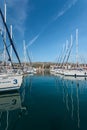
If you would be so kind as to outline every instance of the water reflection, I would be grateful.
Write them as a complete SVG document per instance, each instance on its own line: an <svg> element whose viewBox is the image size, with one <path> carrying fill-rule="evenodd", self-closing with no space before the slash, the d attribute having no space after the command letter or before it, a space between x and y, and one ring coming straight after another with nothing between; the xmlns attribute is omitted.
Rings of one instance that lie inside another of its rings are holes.
<svg viewBox="0 0 87 130"><path fill-rule="evenodd" d="M18 119L22 116L23 113L25 113L26 109L23 105L22 107L22 102L20 94L18 91L13 92L13 91L9 93L1 93L0 96L0 130L10 130L10 129L12 130L14 126L14 125Z"/></svg>
<svg viewBox="0 0 87 130"><path fill-rule="evenodd" d="M71 117L73 120L73 113L74 109L73 100L73 87L72 89L73 82L71 82L71 97L70 95L71 99L71 105L72 103L71 108Z"/></svg>
<svg viewBox="0 0 87 130"><path fill-rule="evenodd" d="M32 75L28 75L28 76L24 78L22 86L20 92L20 94L22 98L21 97L22 101L22 105L26 107L27 111L26 109L26 115L29 115L30 114L31 104L31 98L32 88L32 84L33 76Z"/></svg>
<svg viewBox="0 0 87 130"><path fill-rule="evenodd" d="M26 128L32 130L38 129L39 130L51 130L56 129L54 130L61 129L61 130L68 129L72 129L78 130L78 129L82 130L87 125L83 122L86 120L83 118L83 114L86 112L82 110L87 108L87 103L83 102L83 100L86 101L87 97L86 95L87 89L86 87L87 81L79 78L74 78L74 79L66 77L62 77L43 75L45 76L38 76L34 75L36 76L27 76L25 77L21 88L19 92L17 92L6 94L1 94L0 97L0 130L13 130L13 129L17 130L19 129L24 130L26 126ZM85 118L87 117L87 115L86 114ZM82 106L85 105L85 107Z"/></svg>
<svg viewBox="0 0 87 130"><path fill-rule="evenodd" d="M77 119L78 129L80 126L80 122L79 109L79 97L78 92L79 84L80 83L76 82L76 90L77 102Z"/></svg>
<svg viewBox="0 0 87 130"><path fill-rule="evenodd" d="M61 80L62 88L63 98L63 102L65 105L68 112L69 113L71 113L71 117L72 121L77 122L77 127L80 128L80 122L81 124L80 119L80 107L79 100L80 88L82 90L86 84L86 78L80 78L66 77L62 77Z"/></svg>

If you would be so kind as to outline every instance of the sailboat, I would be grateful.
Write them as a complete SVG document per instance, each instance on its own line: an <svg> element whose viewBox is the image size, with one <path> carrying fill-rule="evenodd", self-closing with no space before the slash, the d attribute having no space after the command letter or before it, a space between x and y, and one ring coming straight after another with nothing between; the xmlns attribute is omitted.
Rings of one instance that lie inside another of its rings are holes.
<svg viewBox="0 0 87 130"><path fill-rule="evenodd" d="M0 91L4 91L9 90L19 89L22 83L23 75L23 73L19 72L15 71L17 72L15 72L13 63L12 62L11 56L10 56L6 42L6 41L3 36L2 34L2 30L0 30L0 33L2 37L4 46L5 46L5 48L9 58L10 63L11 61L12 68L13 68L11 72L7 70L6 70L4 73L1 69L2 73L0 73ZM9 40L12 47L18 60L20 67L22 68L20 59L16 50L12 39L8 28L4 17L1 9L0 8L0 13L2 20L3 23L5 28L8 35Z"/></svg>

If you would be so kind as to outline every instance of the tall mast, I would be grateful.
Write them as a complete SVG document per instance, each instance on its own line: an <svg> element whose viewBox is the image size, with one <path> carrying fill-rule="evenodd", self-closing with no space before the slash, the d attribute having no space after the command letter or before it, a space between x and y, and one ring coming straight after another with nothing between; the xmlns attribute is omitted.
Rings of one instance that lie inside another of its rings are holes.
<svg viewBox="0 0 87 130"><path fill-rule="evenodd" d="M71 54L71 51L73 43L73 37L71 33L71 39L70 43L71 41L70 46L70 52ZM72 53L71 55L71 64L72 62ZM70 54L68 55L70 56Z"/></svg>
<svg viewBox="0 0 87 130"><path fill-rule="evenodd" d="M6 2L4 0L4 20L6 24ZM6 48L4 44L4 62L6 62ZM4 40L6 44L6 30L4 26Z"/></svg>
<svg viewBox="0 0 87 130"><path fill-rule="evenodd" d="M76 29L76 64L78 67L78 29Z"/></svg>
<svg viewBox="0 0 87 130"><path fill-rule="evenodd" d="M65 58L67 58L69 47L69 42L67 38L66 43L66 54ZM67 65L67 62L66 63Z"/></svg>
<svg viewBox="0 0 87 130"><path fill-rule="evenodd" d="M11 40L12 38L12 25L10 25L10 30ZM10 51L10 56L12 60L12 46L11 44Z"/></svg>

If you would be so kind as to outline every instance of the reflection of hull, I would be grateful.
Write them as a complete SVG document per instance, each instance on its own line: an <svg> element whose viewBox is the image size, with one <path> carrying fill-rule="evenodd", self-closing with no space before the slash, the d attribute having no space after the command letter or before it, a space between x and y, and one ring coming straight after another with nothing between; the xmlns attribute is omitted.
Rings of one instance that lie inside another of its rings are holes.
<svg viewBox="0 0 87 130"><path fill-rule="evenodd" d="M19 92L17 91L12 92L14 91L11 92L11 90L9 94L7 93L1 93L0 96L0 130L3 129L3 130L7 130L11 129L13 130L14 127L20 117L24 114L25 114L26 110L26 107L24 106L22 106L23 101L22 103L22 97L21 97Z"/></svg>
<svg viewBox="0 0 87 130"><path fill-rule="evenodd" d="M0 95L0 113L2 111L6 111L11 110L20 109L21 107L21 99L19 93L15 93L13 94L8 94Z"/></svg>
<svg viewBox="0 0 87 130"><path fill-rule="evenodd" d="M22 83L22 75L15 75L17 74L11 75L6 75L8 74L4 75L0 75L0 91L12 90L19 89Z"/></svg>

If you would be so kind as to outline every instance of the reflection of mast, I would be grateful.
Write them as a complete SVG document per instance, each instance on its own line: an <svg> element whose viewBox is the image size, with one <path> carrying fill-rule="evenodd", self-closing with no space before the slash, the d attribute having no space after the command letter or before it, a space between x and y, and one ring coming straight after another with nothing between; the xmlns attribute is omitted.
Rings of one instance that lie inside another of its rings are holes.
<svg viewBox="0 0 87 130"><path fill-rule="evenodd" d="M66 82L67 82L69 81L65 81L65 84L63 80L63 82L63 101L65 104L68 111L69 111L68 98L68 87Z"/></svg>
<svg viewBox="0 0 87 130"><path fill-rule="evenodd" d="M68 98L68 87L67 82L69 81L66 82L65 80L66 84L65 83L66 90L65 97L66 107L68 111L69 111Z"/></svg>
<svg viewBox="0 0 87 130"><path fill-rule="evenodd" d="M66 90L67 88L66 93L66 105L68 112L69 110L68 99L68 89L66 85Z"/></svg>
<svg viewBox="0 0 87 130"><path fill-rule="evenodd" d="M71 109L71 116L73 119L73 113L74 109L73 102L73 87L71 85L71 105L72 103L71 107L72 111ZM73 81L72 84L73 86Z"/></svg>
<svg viewBox="0 0 87 130"><path fill-rule="evenodd" d="M78 128L80 127L80 123L79 110L79 100L78 91L79 83L75 84L77 85L76 88L77 100L77 116Z"/></svg>
<svg viewBox="0 0 87 130"><path fill-rule="evenodd" d="M62 82L63 82L63 102L65 102L65 97L64 99L65 95L64 97L65 93L64 83L64 79Z"/></svg>
<svg viewBox="0 0 87 130"><path fill-rule="evenodd" d="M8 128L8 120L9 112L7 110L7 124L5 130L9 129Z"/></svg>

